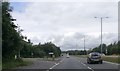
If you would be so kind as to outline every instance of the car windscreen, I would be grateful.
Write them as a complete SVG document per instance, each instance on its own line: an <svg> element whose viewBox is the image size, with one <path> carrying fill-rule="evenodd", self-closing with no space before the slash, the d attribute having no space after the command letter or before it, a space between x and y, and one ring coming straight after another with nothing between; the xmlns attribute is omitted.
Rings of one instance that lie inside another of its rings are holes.
<svg viewBox="0 0 120 71"><path fill-rule="evenodd" d="M100 54L98 53L92 53L91 56L100 56Z"/></svg>

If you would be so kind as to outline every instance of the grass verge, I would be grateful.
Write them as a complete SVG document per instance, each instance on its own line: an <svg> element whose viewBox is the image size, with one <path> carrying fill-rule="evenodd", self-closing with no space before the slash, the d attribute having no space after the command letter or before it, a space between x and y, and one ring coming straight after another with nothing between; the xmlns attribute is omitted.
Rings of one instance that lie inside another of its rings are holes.
<svg viewBox="0 0 120 71"><path fill-rule="evenodd" d="M79 57L86 58L89 56L87 55L73 55Z"/></svg>
<svg viewBox="0 0 120 71"><path fill-rule="evenodd" d="M120 57L103 57L101 58L105 61L116 63L120 63Z"/></svg>
<svg viewBox="0 0 120 71"><path fill-rule="evenodd" d="M2 62L0 60L0 71L2 68Z"/></svg>
<svg viewBox="0 0 120 71"><path fill-rule="evenodd" d="M116 57L110 57L104 56L102 57L103 61L106 61L115 63L119 63L120 65L120 56ZM78 57L86 58L89 56L87 55L74 55Z"/></svg>
<svg viewBox="0 0 120 71"><path fill-rule="evenodd" d="M21 66L26 66L31 64L33 63L29 61L17 60L10 60L12 61L7 62L9 61L2 63L2 69L10 69L15 68Z"/></svg>

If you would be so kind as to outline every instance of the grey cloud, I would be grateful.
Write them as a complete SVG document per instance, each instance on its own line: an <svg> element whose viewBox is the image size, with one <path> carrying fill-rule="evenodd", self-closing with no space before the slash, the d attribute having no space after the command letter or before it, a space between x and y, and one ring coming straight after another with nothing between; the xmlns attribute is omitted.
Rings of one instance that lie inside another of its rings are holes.
<svg viewBox="0 0 120 71"><path fill-rule="evenodd" d="M45 2L41 3L40 1L39 3L33 2L35 3L30 3L25 10L25 12L19 13L21 12L16 12L16 11L12 13L13 17L17 18L17 21L14 23L18 23L24 30L22 34L27 36L35 43L51 41L55 43L56 45L61 46L61 49L64 50L71 49L75 49L77 43L78 49L83 49L83 38L85 34L86 36L86 48L92 48L99 45L100 43L100 36L96 36L99 34L95 34L96 38L92 35L87 35L87 33L96 33L100 32L100 19L94 19L94 16L98 16L99 17L103 16L107 16L111 17L108 19L104 19L103 22L103 33L107 32L108 33L112 33L110 34L105 34L103 39L106 44L116 41L116 35L112 34L114 33L117 33L118 28L117 17L117 3L113 2L95 2L91 3L87 2L88 3L73 2L75 3L69 2L49 2Z"/></svg>

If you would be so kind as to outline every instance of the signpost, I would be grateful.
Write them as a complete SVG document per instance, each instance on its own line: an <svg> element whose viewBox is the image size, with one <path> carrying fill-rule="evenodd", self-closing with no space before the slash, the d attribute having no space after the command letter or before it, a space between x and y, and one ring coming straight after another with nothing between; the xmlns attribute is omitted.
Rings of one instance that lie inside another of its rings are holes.
<svg viewBox="0 0 120 71"><path fill-rule="evenodd" d="M55 53L50 52L49 55L53 55Z"/></svg>
<svg viewBox="0 0 120 71"><path fill-rule="evenodd" d="M51 55L52 59L53 61L55 57L53 52L50 52L49 55Z"/></svg>

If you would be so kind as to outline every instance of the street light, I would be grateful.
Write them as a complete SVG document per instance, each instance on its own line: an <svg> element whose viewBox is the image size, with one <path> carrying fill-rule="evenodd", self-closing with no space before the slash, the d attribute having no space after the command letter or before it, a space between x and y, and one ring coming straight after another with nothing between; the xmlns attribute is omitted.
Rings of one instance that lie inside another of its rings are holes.
<svg viewBox="0 0 120 71"><path fill-rule="evenodd" d="M85 34L84 37L84 55L86 55L85 48Z"/></svg>
<svg viewBox="0 0 120 71"><path fill-rule="evenodd" d="M108 17L93 17L96 18L100 18L101 20L101 55L102 53L102 23L104 18L110 18Z"/></svg>

